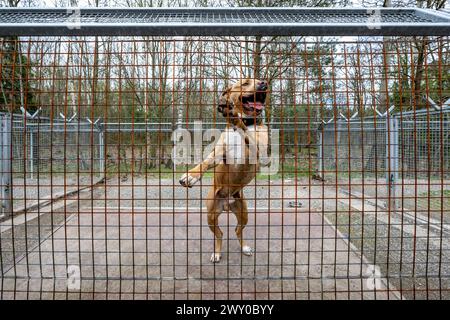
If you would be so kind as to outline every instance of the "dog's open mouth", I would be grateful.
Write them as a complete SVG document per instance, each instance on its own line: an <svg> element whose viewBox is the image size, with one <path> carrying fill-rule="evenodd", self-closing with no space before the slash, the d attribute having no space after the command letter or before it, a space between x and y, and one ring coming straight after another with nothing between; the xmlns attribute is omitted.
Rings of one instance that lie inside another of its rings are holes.
<svg viewBox="0 0 450 320"><path fill-rule="evenodd" d="M266 93L264 92L256 92L258 93L247 96L243 96L241 100L242 102L244 113L249 116L257 116L261 113L265 106Z"/></svg>

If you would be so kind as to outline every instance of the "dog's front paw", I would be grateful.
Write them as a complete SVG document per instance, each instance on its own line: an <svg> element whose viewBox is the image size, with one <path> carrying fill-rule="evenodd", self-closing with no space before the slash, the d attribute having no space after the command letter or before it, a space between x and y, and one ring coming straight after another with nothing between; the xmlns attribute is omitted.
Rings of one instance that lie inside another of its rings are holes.
<svg viewBox="0 0 450 320"><path fill-rule="evenodd" d="M179 182L182 186L191 188L192 186L200 180L200 178L198 177L193 176L189 174L184 174L179 180Z"/></svg>
<svg viewBox="0 0 450 320"><path fill-rule="evenodd" d="M213 253L211 256L210 261L214 263L216 263L220 261L221 259L221 254L219 253Z"/></svg>
<svg viewBox="0 0 450 320"><path fill-rule="evenodd" d="M247 256L252 256L253 254L253 249L251 247L247 246L243 246L242 249L242 253Z"/></svg>

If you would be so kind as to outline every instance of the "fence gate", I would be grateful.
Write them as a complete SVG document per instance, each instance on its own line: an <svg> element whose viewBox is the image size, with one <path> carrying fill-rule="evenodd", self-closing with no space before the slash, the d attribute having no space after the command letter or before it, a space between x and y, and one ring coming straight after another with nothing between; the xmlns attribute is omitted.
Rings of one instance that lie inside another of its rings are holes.
<svg viewBox="0 0 450 320"><path fill-rule="evenodd" d="M450 15L439 11L416 9L288 9L284 8L124 9L33 9L1 8L0 13L0 147L1 205L0 218L0 299L450 299L450 232L449 133ZM251 155L253 134L259 137L257 164L233 162L244 149ZM198 163L216 158L218 164L200 177ZM223 240L220 255L213 234ZM217 150L224 140L225 156ZM232 108L239 114L225 114Z"/></svg>

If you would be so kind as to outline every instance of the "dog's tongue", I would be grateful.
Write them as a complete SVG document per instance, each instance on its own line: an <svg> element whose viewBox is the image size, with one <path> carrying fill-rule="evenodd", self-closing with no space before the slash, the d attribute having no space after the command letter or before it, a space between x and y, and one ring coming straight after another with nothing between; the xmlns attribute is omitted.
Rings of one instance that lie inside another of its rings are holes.
<svg viewBox="0 0 450 320"><path fill-rule="evenodd" d="M265 107L264 106L261 102L248 102L249 106L253 107L254 109L261 110Z"/></svg>

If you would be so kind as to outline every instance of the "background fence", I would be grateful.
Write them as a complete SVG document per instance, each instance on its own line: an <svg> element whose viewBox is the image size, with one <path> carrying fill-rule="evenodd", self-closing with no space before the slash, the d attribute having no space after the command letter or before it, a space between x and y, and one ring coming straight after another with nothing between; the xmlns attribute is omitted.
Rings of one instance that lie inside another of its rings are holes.
<svg viewBox="0 0 450 320"><path fill-rule="evenodd" d="M32 208L41 202L53 201L65 195L96 183L103 178L105 173L104 169L105 165L103 131L96 123L73 121L68 122L61 119L52 120L47 117L39 117L37 112L34 117L29 117L22 114L14 114L0 113L2 124L1 138L3 142L3 147L1 176L2 180L3 218L10 216L12 212L21 212L28 208Z"/></svg>
<svg viewBox="0 0 450 320"><path fill-rule="evenodd" d="M327 181L337 181L342 189L351 194L364 197L386 208L390 205L387 200L391 199L393 208L403 207L413 210L434 211L443 206L444 210L450 210L450 204L446 198L448 189L450 162L450 143L449 139L450 131L450 107L439 110L431 109L390 114L384 113L385 116L347 119L340 117L335 121L330 121L324 124L323 129L318 132L319 150L319 170Z"/></svg>
<svg viewBox="0 0 450 320"><path fill-rule="evenodd" d="M227 124L223 122L200 122L194 123L179 122L175 124L169 122L153 123L129 122L125 119L120 122L103 123L100 117L94 122L88 119L81 123L74 117L66 120L64 116L52 121L47 117L39 117L37 112L34 117L15 114L0 113L3 122L2 141L13 141L9 144L5 143L3 161L5 168L12 168L2 170L4 208L12 208L12 212L21 212L36 205L41 200L56 200L62 196L95 184L108 176L118 174L124 178L130 175L162 175L167 178L184 170L185 165L174 166L172 151L174 146L173 132L177 129L184 129L193 136L197 132L202 136L204 131L211 129L223 130ZM299 122L273 122L270 129L282 137L283 152L281 161L282 165L279 175L293 178L296 172L303 176L308 175L316 166L314 158L310 167L308 163L301 164L298 168L294 168L294 158L292 154L295 147L316 150L315 139L308 139L308 127L298 128ZM304 121L303 124L318 127L315 123ZM307 153L303 152L301 159L307 159ZM206 141L202 141L202 147L206 147ZM5 209L3 218L8 216ZM12 195L7 192L12 187ZM194 140L190 147L195 148Z"/></svg>

